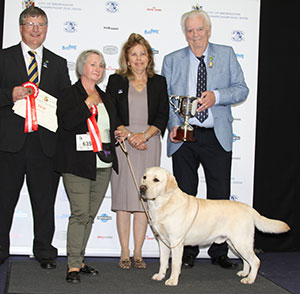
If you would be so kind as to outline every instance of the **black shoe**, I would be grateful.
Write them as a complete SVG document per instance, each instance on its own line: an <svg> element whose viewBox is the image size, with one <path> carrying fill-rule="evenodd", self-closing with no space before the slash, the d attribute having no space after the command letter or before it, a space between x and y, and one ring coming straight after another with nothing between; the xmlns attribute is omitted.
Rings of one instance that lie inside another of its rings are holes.
<svg viewBox="0 0 300 294"><path fill-rule="evenodd" d="M42 259L38 262L40 262L41 268L46 269L54 269L56 268L56 264L55 260L51 259Z"/></svg>
<svg viewBox="0 0 300 294"><path fill-rule="evenodd" d="M79 271L70 271L72 272L67 272L66 279L67 282L77 284L75 283L80 283L80 276Z"/></svg>
<svg viewBox="0 0 300 294"><path fill-rule="evenodd" d="M233 262L225 255L223 256L221 256L216 258L212 258L211 262L215 265L219 265L223 268L237 268L238 266L238 264Z"/></svg>
<svg viewBox="0 0 300 294"><path fill-rule="evenodd" d="M192 268L194 266L195 258L191 255L186 255L188 256L183 256L182 261L182 265L187 268Z"/></svg>
<svg viewBox="0 0 300 294"><path fill-rule="evenodd" d="M86 275L90 275L94 276L98 274L99 272L95 269L87 265L83 265L85 266L80 269L80 273Z"/></svg>

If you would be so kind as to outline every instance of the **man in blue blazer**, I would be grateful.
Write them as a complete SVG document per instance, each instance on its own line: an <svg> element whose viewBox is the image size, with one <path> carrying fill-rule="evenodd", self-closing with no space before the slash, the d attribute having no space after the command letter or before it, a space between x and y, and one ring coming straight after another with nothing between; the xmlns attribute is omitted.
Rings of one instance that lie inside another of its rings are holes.
<svg viewBox="0 0 300 294"><path fill-rule="evenodd" d="M25 175L33 213L34 230L33 253L44 269L52 269L56 267L55 261L57 254L57 249L51 245L54 232L54 206L56 193L60 175L54 172L53 159L56 148L57 134L39 125L37 131L25 133L24 129L25 119L14 113L13 106L19 100L26 98L29 90L21 85L30 80L27 71L32 58L27 51L34 51L37 63L39 88L58 99L63 88L71 84L66 60L43 47L43 43L46 37L48 25L48 20L44 11L37 7L29 7L21 13L19 20L22 41L18 44L0 51L0 264L4 262L9 255L9 248L10 244L9 235L12 223L14 211L24 182Z"/></svg>
<svg viewBox="0 0 300 294"><path fill-rule="evenodd" d="M175 138L179 126L183 125L183 119L171 105L168 125L169 134L167 146L168 156L172 156L173 171L179 186L186 193L196 196L199 181L198 176L198 169L201 163L206 179L207 199L229 199L230 195L231 162L232 152L232 142L233 138L231 105L244 101L247 97L249 90L244 80L244 76L232 47L210 43L211 25L210 18L204 10L198 9L186 13L182 16L181 25L189 46L169 54L163 60L162 75L166 77L169 95L178 95L200 97L197 99L198 105L197 112L204 115L204 119L200 121L196 116L189 119L189 123L194 127L195 142L187 141L183 142ZM227 257L228 248L226 243L220 244L214 244L207 250L213 263L225 268L232 268L238 266ZM183 265L193 267L195 259L199 252L198 246L184 246ZM202 75L204 70L206 74Z"/></svg>

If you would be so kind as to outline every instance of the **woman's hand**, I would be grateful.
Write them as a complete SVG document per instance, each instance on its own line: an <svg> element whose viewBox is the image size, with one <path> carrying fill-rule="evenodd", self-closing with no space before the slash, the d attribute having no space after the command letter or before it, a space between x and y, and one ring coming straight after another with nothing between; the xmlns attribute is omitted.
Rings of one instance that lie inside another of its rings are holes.
<svg viewBox="0 0 300 294"><path fill-rule="evenodd" d="M126 136L124 131L119 130L115 130L114 133L115 139L119 142L121 142L125 140L127 136Z"/></svg>
<svg viewBox="0 0 300 294"><path fill-rule="evenodd" d="M98 93L92 93L94 94L90 94L86 99L85 102L89 109L92 109L90 108L94 105L98 105L100 101L100 97Z"/></svg>
<svg viewBox="0 0 300 294"><path fill-rule="evenodd" d="M144 133L133 133L128 137L128 141L132 147L137 149L140 150L146 150L147 148L146 144L144 143L147 141Z"/></svg>

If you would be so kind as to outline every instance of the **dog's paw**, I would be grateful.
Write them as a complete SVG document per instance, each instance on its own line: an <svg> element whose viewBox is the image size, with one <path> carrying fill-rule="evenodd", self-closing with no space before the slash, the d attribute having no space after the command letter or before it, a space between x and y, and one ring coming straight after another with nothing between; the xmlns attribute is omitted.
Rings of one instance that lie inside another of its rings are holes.
<svg viewBox="0 0 300 294"><path fill-rule="evenodd" d="M243 278L240 282L244 284L253 284L254 282L254 280L247 277L245 278Z"/></svg>
<svg viewBox="0 0 300 294"><path fill-rule="evenodd" d="M165 275L157 273L153 275L151 279L153 280L160 281L164 279L165 277Z"/></svg>
<svg viewBox="0 0 300 294"><path fill-rule="evenodd" d="M246 277L248 274L248 272L244 271L239 271L238 273L237 271L237 276L242 277Z"/></svg>
<svg viewBox="0 0 300 294"><path fill-rule="evenodd" d="M178 277L177 279L173 278L168 278L170 279L166 280L165 285L168 286L177 286L178 284Z"/></svg>

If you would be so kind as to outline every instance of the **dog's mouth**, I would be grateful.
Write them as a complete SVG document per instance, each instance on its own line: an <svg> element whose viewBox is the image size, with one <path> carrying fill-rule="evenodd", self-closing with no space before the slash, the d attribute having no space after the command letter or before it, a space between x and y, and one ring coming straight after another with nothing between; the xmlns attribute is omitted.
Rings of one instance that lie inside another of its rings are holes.
<svg viewBox="0 0 300 294"><path fill-rule="evenodd" d="M152 201L156 199L156 196L155 198L151 198L147 197L146 193L147 191L147 186L145 185L141 185L140 188L140 196L143 200L147 201L151 201L152 199Z"/></svg>
<svg viewBox="0 0 300 294"><path fill-rule="evenodd" d="M143 200L148 200L146 195L147 187L145 185L141 185L140 188L140 195Z"/></svg>

